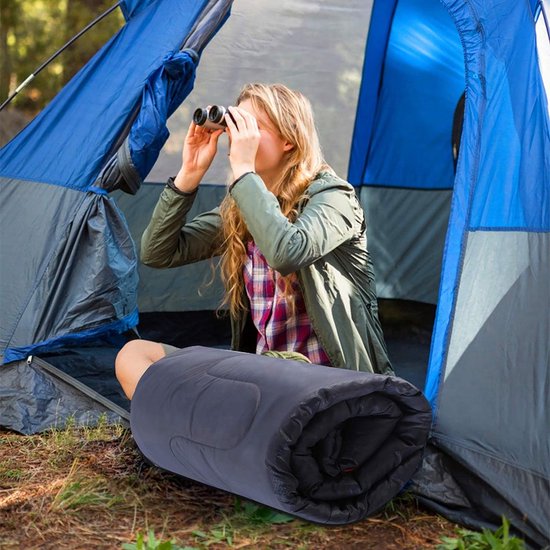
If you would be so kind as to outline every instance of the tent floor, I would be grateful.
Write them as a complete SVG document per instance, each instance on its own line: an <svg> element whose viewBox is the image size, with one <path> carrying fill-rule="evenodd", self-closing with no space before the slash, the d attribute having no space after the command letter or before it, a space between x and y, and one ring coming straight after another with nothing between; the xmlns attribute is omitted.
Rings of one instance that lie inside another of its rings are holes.
<svg viewBox="0 0 550 550"><path fill-rule="evenodd" d="M213 311L200 311L198 312L182 312L140 313L140 325L136 328L141 338L154 341L159 341L182 348L194 345L230 348L230 328L228 319L217 319ZM80 347L73 347L46 354L39 354L41 358L94 390L126 410L130 410L130 403L123 393L115 376L114 367L116 355L127 339L123 338L118 342L102 342Z"/></svg>
<svg viewBox="0 0 550 550"><path fill-rule="evenodd" d="M412 338L387 336L386 341L389 356L396 375L410 382L418 388L423 389L425 381L430 349L430 342L426 343L420 342Z"/></svg>
<svg viewBox="0 0 550 550"><path fill-rule="evenodd" d="M435 306L408 302L380 300L380 317L384 331L390 359L397 375L407 380L419 388L423 388L429 356L431 333ZM179 347L198 345L212 347L229 348L230 340L230 327L228 318L217 318L214 312L210 311L188 312L141 313L138 329L140 337L149 340L160 341ZM48 354L41 354L40 357L78 380L125 409L129 411L129 402L123 394L114 375L114 361L123 341L79 347Z"/></svg>

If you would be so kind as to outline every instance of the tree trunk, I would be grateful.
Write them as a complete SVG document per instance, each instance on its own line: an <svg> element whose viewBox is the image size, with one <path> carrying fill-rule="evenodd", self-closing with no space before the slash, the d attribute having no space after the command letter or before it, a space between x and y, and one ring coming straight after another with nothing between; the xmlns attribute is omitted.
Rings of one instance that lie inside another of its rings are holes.
<svg viewBox="0 0 550 550"><path fill-rule="evenodd" d="M7 99L10 90L9 89L12 72L12 61L8 45L8 35L10 30L14 27L18 11L18 0L2 0L0 3L0 103Z"/></svg>
<svg viewBox="0 0 550 550"><path fill-rule="evenodd" d="M118 21L111 13L107 18L100 22L73 44L66 53L63 71L63 84L70 80L118 29ZM67 9L65 19L65 28L66 40L68 40L115 3L114 0L67 0Z"/></svg>

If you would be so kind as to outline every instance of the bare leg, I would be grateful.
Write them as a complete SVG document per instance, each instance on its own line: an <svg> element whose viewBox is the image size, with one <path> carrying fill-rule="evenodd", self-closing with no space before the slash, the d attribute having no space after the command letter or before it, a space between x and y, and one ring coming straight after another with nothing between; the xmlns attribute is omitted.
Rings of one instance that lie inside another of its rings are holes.
<svg viewBox="0 0 550 550"><path fill-rule="evenodd" d="M124 391L128 399L132 399L136 387L141 377L149 367L153 363L161 359L166 355L162 346L158 343L145 340L132 340L126 344L119 352L116 358L115 365L116 376Z"/></svg>

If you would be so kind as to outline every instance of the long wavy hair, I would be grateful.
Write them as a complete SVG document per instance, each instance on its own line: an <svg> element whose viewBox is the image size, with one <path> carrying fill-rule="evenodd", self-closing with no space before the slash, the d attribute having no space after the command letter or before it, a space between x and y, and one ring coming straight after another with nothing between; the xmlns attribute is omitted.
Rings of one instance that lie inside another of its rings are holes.
<svg viewBox="0 0 550 550"><path fill-rule="evenodd" d="M320 147L310 102L305 96L280 84L260 84L255 83L245 85L237 98L236 105L248 99L256 110L264 112L282 139L294 146L284 154L282 168L278 179L273 184L271 190L278 199L282 213L292 222L296 221L298 204L305 195L308 187L320 170L333 171L325 162ZM252 239L237 205L228 193L220 205L222 240L220 251L221 276L226 292L221 308L228 307L231 315L236 316L247 307L244 291L243 269L247 256L247 242ZM293 294L292 284L296 278L295 273L279 279L279 284L283 293L289 300L289 305L292 312L293 304L291 298Z"/></svg>

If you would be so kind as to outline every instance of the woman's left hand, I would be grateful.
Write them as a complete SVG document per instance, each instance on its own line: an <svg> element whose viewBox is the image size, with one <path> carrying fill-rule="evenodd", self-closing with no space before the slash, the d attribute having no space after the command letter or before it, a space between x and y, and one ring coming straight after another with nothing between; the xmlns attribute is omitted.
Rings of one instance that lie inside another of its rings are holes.
<svg viewBox="0 0 550 550"><path fill-rule="evenodd" d="M261 136L256 119L253 115L243 109L236 107L227 108L232 115L226 114L225 119L230 136L230 148L229 159L233 175L233 180L237 179L244 174L248 172L255 171L255 160L259 145Z"/></svg>

